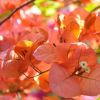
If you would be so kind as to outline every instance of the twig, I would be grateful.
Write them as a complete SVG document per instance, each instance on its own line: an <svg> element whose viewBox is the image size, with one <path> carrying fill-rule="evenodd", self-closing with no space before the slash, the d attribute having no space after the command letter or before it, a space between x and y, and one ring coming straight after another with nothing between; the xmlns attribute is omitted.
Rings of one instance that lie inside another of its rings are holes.
<svg viewBox="0 0 100 100"><path fill-rule="evenodd" d="M26 6L30 4L36 0L31 0L27 2L16 8L12 11L10 15L9 15L0 22L0 26L1 25L13 16L17 11Z"/></svg>
<svg viewBox="0 0 100 100"><path fill-rule="evenodd" d="M16 100L22 100L21 95L18 91L16 94Z"/></svg>
<svg viewBox="0 0 100 100"><path fill-rule="evenodd" d="M98 5L98 6L94 8L91 12L91 13L95 11L100 8L100 5Z"/></svg>
<svg viewBox="0 0 100 100"><path fill-rule="evenodd" d="M50 69L49 69L47 70L46 70L34 76L31 77L27 76L24 72L23 76L24 75L28 78L33 78L45 73L50 71Z"/></svg>
<svg viewBox="0 0 100 100"><path fill-rule="evenodd" d="M87 19L90 17L93 12L100 8L100 5L98 6L91 10L91 11L86 18Z"/></svg>
<svg viewBox="0 0 100 100"><path fill-rule="evenodd" d="M35 66L34 66L32 62L30 62L31 66L36 72L41 73L41 70L39 69Z"/></svg>

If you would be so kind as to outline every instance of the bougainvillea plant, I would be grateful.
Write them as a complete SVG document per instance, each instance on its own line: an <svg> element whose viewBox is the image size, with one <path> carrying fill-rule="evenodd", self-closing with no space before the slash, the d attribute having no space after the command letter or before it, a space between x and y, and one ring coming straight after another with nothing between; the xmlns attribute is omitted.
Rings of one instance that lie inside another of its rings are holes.
<svg viewBox="0 0 100 100"><path fill-rule="evenodd" d="M99 100L100 90L100 8L100 0L28 0L0 0L0 100Z"/></svg>

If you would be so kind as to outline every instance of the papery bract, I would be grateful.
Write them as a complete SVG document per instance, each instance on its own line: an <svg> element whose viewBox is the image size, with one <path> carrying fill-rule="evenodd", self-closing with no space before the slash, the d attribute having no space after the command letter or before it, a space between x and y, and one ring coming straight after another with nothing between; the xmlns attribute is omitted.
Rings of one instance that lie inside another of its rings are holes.
<svg viewBox="0 0 100 100"><path fill-rule="evenodd" d="M80 27L77 21L73 15L66 15L63 21L64 26L64 30L62 36L62 37L65 41L66 42L76 42L78 40L80 33Z"/></svg>
<svg viewBox="0 0 100 100"><path fill-rule="evenodd" d="M39 76L38 80L39 78L39 87L45 92L49 92L50 90L48 78L49 74L48 72L46 73L42 74L44 75Z"/></svg>
<svg viewBox="0 0 100 100"><path fill-rule="evenodd" d="M69 77L70 75L67 70L60 65L56 64L53 64L52 68L51 69L49 78L50 86L53 92L60 96L67 98L71 98L75 96L80 95L81 92L79 86L78 82L76 81L74 77ZM70 78L67 78L68 77Z"/></svg>
<svg viewBox="0 0 100 100"><path fill-rule="evenodd" d="M2 36L1 34L0 45L0 51L3 51L9 48L14 45L13 40L12 39L5 36Z"/></svg>
<svg viewBox="0 0 100 100"><path fill-rule="evenodd" d="M89 96L81 95L76 97L73 99L82 100L96 100L97 98L97 96Z"/></svg>
<svg viewBox="0 0 100 100"><path fill-rule="evenodd" d="M13 96L7 95L1 95L0 98L0 100L13 100L15 98Z"/></svg>
<svg viewBox="0 0 100 100"><path fill-rule="evenodd" d="M95 23L95 28L96 32L100 32L100 27L99 29L100 23L100 16L99 14L96 18Z"/></svg>
<svg viewBox="0 0 100 100"><path fill-rule="evenodd" d="M24 73L26 70L27 72L28 64L25 60L26 59L23 59L14 52L14 50L10 49L8 50L7 50L5 58L1 60L1 64L0 69L1 75L8 77L18 77Z"/></svg>
<svg viewBox="0 0 100 100"><path fill-rule="evenodd" d="M26 71L27 71L28 66L27 62L24 61L26 60L22 60L20 59L18 60L9 60L5 61L2 68L0 68L2 74L7 77L18 77Z"/></svg>
<svg viewBox="0 0 100 100"><path fill-rule="evenodd" d="M83 43L75 43L71 44L71 45L69 49L69 52L67 52L68 56L68 59L63 63L59 65L60 64L53 64L53 65L50 72L50 78L49 80L52 91L59 95L64 97L67 98L77 96L81 94L85 94L86 93L87 95L91 95L91 92L87 93L87 91L90 91L90 89L88 85L90 83L86 84L85 84L88 88L87 87L86 91L82 90L83 86L84 88L84 83L82 85L82 81L85 80L85 81L83 82L87 81L86 80L89 80L89 74L90 76L91 72L96 72L93 70L97 67L95 67L97 63L97 56L95 52L85 44ZM96 90L93 92L93 95L96 95L95 92L96 91L96 93L98 93L100 92ZM97 80L92 77L92 79L90 77L90 81L91 80L94 80L95 83L95 80ZM89 68L87 70L83 69L85 68ZM96 88L97 88L96 84L95 87ZM94 83L92 84L94 85ZM90 62L91 61L93 62ZM65 85L66 84L68 85Z"/></svg>
<svg viewBox="0 0 100 100"><path fill-rule="evenodd" d="M52 63L55 62L62 63L66 61L67 59L67 53L70 47L70 44L65 44L67 43L63 44L65 43L61 44L57 44L59 45L53 44L48 44L50 43L42 45L34 52L33 56L34 55L36 58L36 59L44 61L48 63Z"/></svg>
<svg viewBox="0 0 100 100"><path fill-rule="evenodd" d="M81 85L81 88L82 94L92 96L98 95L100 92L99 87L100 89L100 72L99 74L100 70L100 65L99 64L97 65L92 69L91 68L91 72L86 76L88 78L83 78L80 85ZM83 76L84 76L84 75L83 74Z"/></svg>
<svg viewBox="0 0 100 100"><path fill-rule="evenodd" d="M89 48L86 44L80 42L78 43L72 43L70 47L68 53L67 51L68 58L65 63L65 65L68 65L64 67L67 68L65 69L72 70L73 68L73 70L78 67L79 67L79 63L86 61L88 64L88 66L92 67L96 65L97 63L97 56L93 49ZM91 59L92 62L90 62Z"/></svg>
<svg viewBox="0 0 100 100"><path fill-rule="evenodd" d="M34 43L32 41L24 40L19 42L18 42L14 48L14 50L18 55L19 56L23 59L27 61L25 62L28 62L30 65L30 62L34 62L37 60L33 57L35 56L32 56L32 54L39 45L40 45L38 41Z"/></svg>

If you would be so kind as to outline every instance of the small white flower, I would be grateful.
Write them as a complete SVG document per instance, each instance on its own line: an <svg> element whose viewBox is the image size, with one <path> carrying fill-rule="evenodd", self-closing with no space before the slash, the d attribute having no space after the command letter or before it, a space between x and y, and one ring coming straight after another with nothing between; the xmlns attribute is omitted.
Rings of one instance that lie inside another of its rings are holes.
<svg viewBox="0 0 100 100"><path fill-rule="evenodd" d="M86 61L81 61L80 63L80 67L84 68L83 69L87 68L88 64Z"/></svg>
<svg viewBox="0 0 100 100"><path fill-rule="evenodd" d="M91 70L90 67L87 67L85 70L86 73L90 73Z"/></svg>
<svg viewBox="0 0 100 100"><path fill-rule="evenodd" d="M85 61L81 61L80 64L80 68L81 66L83 70L84 69L86 73L90 73L91 70L89 66L88 68L88 63Z"/></svg>
<svg viewBox="0 0 100 100"><path fill-rule="evenodd" d="M77 75L81 72L78 71L76 71L75 74Z"/></svg>

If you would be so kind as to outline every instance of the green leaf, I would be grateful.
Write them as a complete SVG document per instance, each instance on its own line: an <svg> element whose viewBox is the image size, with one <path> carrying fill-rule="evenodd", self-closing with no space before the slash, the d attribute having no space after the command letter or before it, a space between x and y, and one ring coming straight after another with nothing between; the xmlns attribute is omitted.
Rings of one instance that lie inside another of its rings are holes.
<svg viewBox="0 0 100 100"><path fill-rule="evenodd" d="M91 12L96 6L96 5L92 3L88 5L84 8L84 9L89 12Z"/></svg>
<svg viewBox="0 0 100 100"><path fill-rule="evenodd" d="M100 97L99 97L95 100L100 100Z"/></svg>
<svg viewBox="0 0 100 100"><path fill-rule="evenodd" d="M46 0L36 0L35 3L35 4L41 11L43 15L44 13L44 15L49 17L50 16L54 15L56 13L57 9L61 7L61 3L60 3L56 1L50 0L44 1Z"/></svg>
<svg viewBox="0 0 100 100"><path fill-rule="evenodd" d="M48 8L45 13L46 16L51 16L56 13L56 9L52 8Z"/></svg>
<svg viewBox="0 0 100 100"><path fill-rule="evenodd" d="M6 11L1 14L0 15L0 20L4 19L4 18L10 14L11 12L12 11L8 10Z"/></svg>
<svg viewBox="0 0 100 100"><path fill-rule="evenodd" d="M98 62L99 65L100 63L100 55L99 55L97 60Z"/></svg>
<svg viewBox="0 0 100 100"><path fill-rule="evenodd" d="M44 1L45 3L45 0L35 0L34 4L35 2L35 6L36 5L40 6ZM47 1L48 1L49 0L47 0Z"/></svg>
<svg viewBox="0 0 100 100"><path fill-rule="evenodd" d="M95 52L98 54L100 54L100 48L96 49L95 48Z"/></svg>

